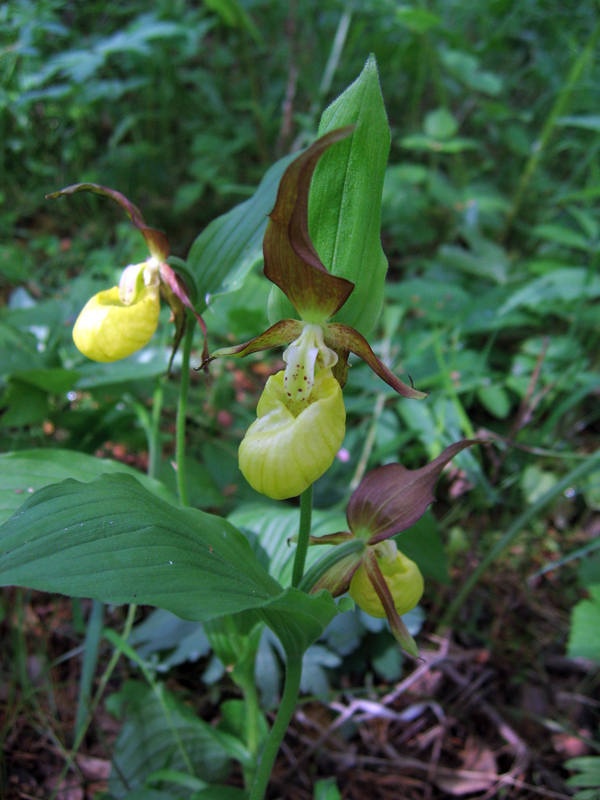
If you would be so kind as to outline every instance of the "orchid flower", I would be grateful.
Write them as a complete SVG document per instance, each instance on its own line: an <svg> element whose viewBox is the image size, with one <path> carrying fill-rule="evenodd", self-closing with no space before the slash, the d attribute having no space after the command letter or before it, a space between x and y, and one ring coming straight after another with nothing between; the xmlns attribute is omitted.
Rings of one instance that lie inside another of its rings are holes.
<svg viewBox="0 0 600 800"><path fill-rule="evenodd" d="M57 192L47 195L50 199L80 191L88 191L108 197L125 209L133 224L143 235L149 250L149 256L144 262L126 267L121 276L118 286L99 292L88 301L80 313L73 329L74 343L83 355L97 362L111 362L125 358L145 346L153 336L158 326L161 293L171 308L176 330L173 354L177 348L185 327L185 306L193 312L205 335L206 349L206 329L203 321L195 311L191 301L188 286L167 262L169 247L167 238L162 232L147 226L139 209L119 192L96 184L83 183L69 186Z"/></svg>
<svg viewBox="0 0 600 800"><path fill-rule="evenodd" d="M399 464L390 464L369 471L350 498L346 514L349 531L310 538L310 545L341 545L340 549L334 548L311 568L300 585L314 593L327 588L335 598L348 592L358 606L372 616L387 618L394 636L407 652L417 656L416 646L401 618L417 604L423 593L424 582L417 564L400 552L401 543L391 539L416 523L435 499L433 491L442 471L455 455L478 441L463 440L448 447L434 460L420 469L410 470Z"/></svg>
<svg viewBox="0 0 600 800"><path fill-rule="evenodd" d="M292 162L282 176L274 209L270 215L263 243L264 275L283 291L294 307L300 319L283 319L249 342L215 351L207 361L224 356L241 357L279 345L288 346L283 355L286 369L270 378L258 406L258 418L250 427L240 448L240 468L250 484L258 491L276 499L284 499L300 494L328 469L341 445L345 434L345 412L341 391L347 380L349 354L354 353L363 359L378 376L404 397L420 400L427 395L407 385L394 375L373 352L365 338L353 328L332 320L352 293L355 284L345 278L329 273L322 263L308 233L308 203L311 178L320 157L331 145L352 134L353 125L329 132L319 139Z"/></svg>

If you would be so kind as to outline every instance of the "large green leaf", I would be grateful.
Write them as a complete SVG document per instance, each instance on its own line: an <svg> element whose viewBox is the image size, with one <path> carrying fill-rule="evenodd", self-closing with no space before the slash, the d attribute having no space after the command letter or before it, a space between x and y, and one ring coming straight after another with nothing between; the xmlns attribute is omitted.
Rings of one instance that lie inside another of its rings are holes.
<svg viewBox="0 0 600 800"><path fill-rule="evenodd" d="M45 486L69 478L74 478L83 482L88 482L105 473L123 473L132 475L152 493L174 505L178 505L178 500L161 482L150 478L128 466L116 461L99 458L69 450L47 448L49 449L34 449L0 454L0 524L4 523L23 503L32 494Z"/></svg>
<svg viewBox="0 0 600 800"><path fill-rule="evenodd" d="M301 653L319 636L338 610L328 593L310 597L294 589L283 590L259 563L245 537L227 521L194 509L178 509L155 496L129 474L103 475L87 485L70 479L38 490L0 529L0 585L17 584L40 590L98 599L108 603L134 603L158 606L185 619L203 621L252 609L261 610L260 616L275 631L288 653Z"/></svg>
<svg viewBox="0 0 600 800"><path fill-rule="evenodd" d="M250 268L262 258L262 242L268 219L268 215L274 207L280 178L293 157L289 156L278 161L267 172L252 197L211 222L194 242L188 256L187 264L195 276L198 288L198 311L205 307L207 296L233 291L241 286Z"/></svg>
<svg viewBox="0 0 600 800"><path fill-rule="evenodd" d="M226 521L193 509L177 509L148 492L130 474L101 475L89 485L70 480L46 487L35 493L0 530L0 584L19 584L42 590L99 599L105 602L149 604L167 609L185 619L202 620L263 605L281 594L282 589L258 563L244 537Z"/></svg>

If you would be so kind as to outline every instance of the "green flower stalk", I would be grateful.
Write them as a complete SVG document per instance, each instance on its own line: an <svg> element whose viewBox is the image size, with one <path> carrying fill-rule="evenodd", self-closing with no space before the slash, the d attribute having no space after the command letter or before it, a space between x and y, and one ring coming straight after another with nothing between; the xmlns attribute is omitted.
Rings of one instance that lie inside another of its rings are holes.
<svg viewBox="0 0 600 800"><path fill-rule="evenodd" d="M300 319L283 319L249 342L215 351L205 363L222 356L242 357L278 345L287 345L283 356L287 368L269 380L259 403L257 421L251 425L240 448L240 468L249 483L260 492L276 499L285 499L302 493L329 468L343 441L345 430L345 415L341 391L347 380L349 354L354 353L367 362L374 372L403 397L422 400L426 395L403 383L375 355L364 337L351 326L331 321L355 289L352 282L328 272L322 263L310 238L308 226L308 202L311 179L319 159L330 146L352 134L354 127L348 126L330 132L318 140L291 163L282 176L274 209L271 213L263 243L264 275L283 291L294 307Z"/></svg>
<svg viewBox="0 0 600 800"><path fill-rule="evenodd" d="M478 441L464 440L448 447L433 461L418 470L410 470L399 464L392 464L377 468L368 473L350 498L346 513L349 530L310 539L310 545L337 545L312 567L304 578L300 587L314 594L326 588L335 598L348 592L358 606L371 616L388 619L393 634L403 649L413 655L418 655L416 645L400 617L415 607L423 594L424 586L423 578L417 564L400 552L397 541L392 539L416 523L435 499L433 491L441 472L454 456Z"/></svg>
<svg viewBox="0 0 600 800"><path fill-rule="evenodd" d="M100 292L89 300L80 313L73 330L74 343L81 353L92 360L100 362L113 362L130 356L148 343L157 329L160 310L160 295L164 297L171 309L176 328L172 359L185 330L185 306L195 314L205 336L205 358L208 354L206 348L206 330L203 320L195 311L191 301L189 287L167 262L169 251L168 240L162 232L147 226L139 209L119 192L99 185L86 183L73 185L46 196L52 198L86 190L108 197L124 208L133 224L143 235L149 250L149 258L140 264L130 265L124 269L118 286Z"/></svg>

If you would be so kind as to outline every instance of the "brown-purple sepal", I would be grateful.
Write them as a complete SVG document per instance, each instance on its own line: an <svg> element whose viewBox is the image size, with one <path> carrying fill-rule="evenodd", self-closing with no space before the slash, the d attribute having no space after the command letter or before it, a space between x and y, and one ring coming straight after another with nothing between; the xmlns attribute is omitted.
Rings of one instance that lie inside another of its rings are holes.
<svg viewBox="0 0 600 800"><path fill-rule="evenodd" d="M356 571L362 562L364 556L364 552L355 552L344 557L330 567L325 574L320 577L310 590L310 594L315 594L323 589L327 589L334 598L344 594L348 591L353 576Z"/></svg>
<svg viewBox="0 0 600 800"><path fill-rule="evenodd" d="M220 349L211 354L200 367L205 368L212 360L224 356L241 357L277 346L290 344L294 340L299 337L302 331L303 325L299 320L287 319L276 323L264 332L250 341L234 346Z"/></svg>
<svg viewBox="0 0 600 800"><path fill-rule="evenodd" d="M204 365L208 359L207 329L204 320L196 311L190 299L188 288L183 278L166 263L160 263L161 288L164 297L171 309L176 329L172 352L169 364L169 370L185 329L185 316L184 307L188 308L194 315L202 332L204 340L202 357Z"/></svg>
<svg viewBox="0 0 600 800"><path fill-rule="evenodd" d="M338 323L330 323L324 326L324 342L338 353L339 362L343 359L344 354L351 352L363 359L377 375L401 396L411 399L422 399L426 397L427 393L419 391L407 385L394 375L373 352L366 339L352 327Z"/></svg>
<svg viewBox="0 0 600 800"><path fill-rule="evenodd" d="M363 562L367 574L384 608L392 633L402 648L412 656L418 657L418 649L416 644L398 613L397 613L393 597L377 562L377 558L373 550L367 548Z"/></svg>
<svg viewBox="0 0 600 800"><path fill-rule="evenodd" d="M434 460L420 469L410 470L399 464L391 464L376 468L366 475L351 497L347 507L347 520L351 530L370 545L383 541L407 529L416 523L435 499L433 490L444 468L454 456L466 448L478 443L478 440L463 440L448 447Z"/></svg>
<svg viewBox="0 0 600 800"><path fill-rule="evenodd" d="M354 287L352 282L329 273L322 263L311 240L308 225L308 200L311 179L319 158L331 145L350 135L355 126L347 126L330 132L316 141L289 165L281 179L275 206L271 214L263 242L264 264L264 274L284 292L302 318L309 322L321 323L333 316L347 300Z"/></svg>
<svg viewBox="0 0 600 800"><path fill-rule="evenodd" d="M169 245L166 235L160 231L147 226L139 209L118 191L92 183L79 183L64 188L58 191L46 195L46 199L53 199L65 195L73 194L80 191L87 191L107 197L119 204L126 212L134 225L143 235L152 256L159 261L165 261L169 255Z"/></svg>

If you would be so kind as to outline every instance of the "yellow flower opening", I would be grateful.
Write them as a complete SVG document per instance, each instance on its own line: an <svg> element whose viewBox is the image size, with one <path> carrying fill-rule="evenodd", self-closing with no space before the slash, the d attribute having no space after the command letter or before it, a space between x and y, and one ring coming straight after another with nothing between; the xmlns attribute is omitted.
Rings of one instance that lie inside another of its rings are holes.
<svg viewBox="0 0 600 800"><path fill-rule="evenodd" d="M83 355L97 362L113 362L127 357L146 345L153 335L158 325L160 306L157 265L149 261L143 264L127 267L123 274L120 285L98 293L87 302L80 314L73 329L73 341Z"/></svg>
<svg viewBox="0 0 600 800"><path fill-rule="evenodd" d="M392 596L397 613L401 616L414 608L422 597L424 589L424 583L422 575L416 563L398 551L394 542L389 540L375 546L377 562ZM352 598L360 608L373 617L382 618L386 617L385 610L364 565L362 563L354 574L350 584L349 593Z"/></svg>
<svg viewBox="0 0 600 800"><path fill-rule="evenodd" d="M301 494L330 467L343 441L345 433L345 410L341 388L330 369L322 369L316 374L310 396L300 399L292 398L284 386L284 370L269 378L257 407L257 419L249 428L239 448L239 465L244 476L254 489L274 499L287 499Z"/></svg>

